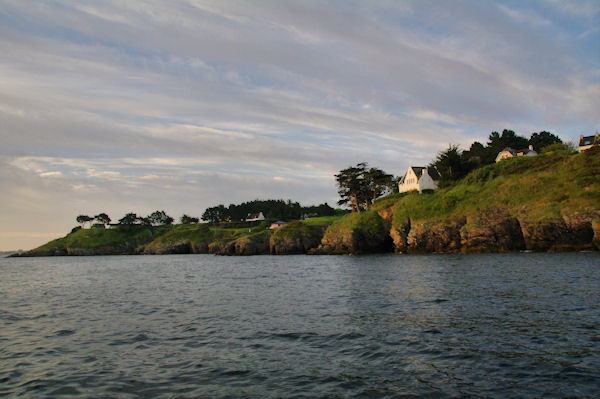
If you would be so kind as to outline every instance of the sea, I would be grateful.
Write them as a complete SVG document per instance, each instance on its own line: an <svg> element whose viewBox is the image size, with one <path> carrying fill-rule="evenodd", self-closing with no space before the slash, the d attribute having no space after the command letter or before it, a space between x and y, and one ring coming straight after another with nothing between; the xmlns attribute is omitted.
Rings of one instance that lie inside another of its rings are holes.
<svg viewBox="0 0 600 399"><path fill-rule="evenodd" d="M273 256L223 257L201 255L62 257L0 259L0 397L30 398L489 398L600 398L600 253L550 253L329 256Z"/></svg>

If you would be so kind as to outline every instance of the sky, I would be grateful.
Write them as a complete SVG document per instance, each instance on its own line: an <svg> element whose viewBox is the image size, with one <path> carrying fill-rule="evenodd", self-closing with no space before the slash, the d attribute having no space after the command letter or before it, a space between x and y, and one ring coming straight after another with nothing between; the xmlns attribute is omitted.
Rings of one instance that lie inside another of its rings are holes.
<svg viewBox="0 0 600 399"><path fill-rule="evenodd" d="M183 214L200 217L207 207L259 199L289 199L307 205L338 202L334 173L363 161L397 176L404 174L408 166L425 166L451 143L467 149L474 140L485 143L490 133L508 128L526 137L544 129L576 143L580 135L592 135L600 126L600 1L461 1L447 0L391 1L337 0L330 1L194 0L154 1L46 1L0 0L0 250L29 249L70 232L77 215L107 213L115 222L130 211L143 216L160 209L177 219Z"/></svg>

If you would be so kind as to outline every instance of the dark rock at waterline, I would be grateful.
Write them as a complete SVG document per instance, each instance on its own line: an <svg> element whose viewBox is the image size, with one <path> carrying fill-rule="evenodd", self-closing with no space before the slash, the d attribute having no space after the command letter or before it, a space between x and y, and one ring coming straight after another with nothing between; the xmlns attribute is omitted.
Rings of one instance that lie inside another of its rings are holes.
<svg viewBox="0 0 600 399"><path fill-rule="evenodd" d="M462 227L460 232L461 242L461 252L468 253L505 252L524 250L526 248L524 239L520 224L517 218L511 217L507 211L503 209L494 208L473 216L467 217L466 224Z"/></svg>
<svg viewBox="0 0 600 399"><path fill-rule="evenodd" d="M446 253L459 252L461 248L461 229L465 222L465 218L461 218L453 220L431 223L426 223L412 224L406 240L406 252L411 253L433 253L431 252Z"/></svg>
<svg viewBox="0 0 600 399"><path fill-rule="evenodd" d="M307 225L297 221L293 221L274 231L270 238L270 254L275 255L300 254L305 254L312 249L318 247L321 242L326 230L326 226L316 225Z"/></svg>
<svg viewBox="0 0 600 399"><path fill-rule="evenodd" d="M230 242L224 244L218 247L213 246L210 252L219 255L238 255L242 256L253 255L264 255L270 253L269 240L272 232L268 230L266 231L251 235L242 237Z"/></svg>
<svg viewBox="0 0 600 399"><path fill-rule="evenodd" d="M393 249L393 241L389 234L389 225L377 212L371 211L365 211L365 212L349 215L328 227L319 246L310 250L308 254L350 254L373 253L391 252Z"/></svg>

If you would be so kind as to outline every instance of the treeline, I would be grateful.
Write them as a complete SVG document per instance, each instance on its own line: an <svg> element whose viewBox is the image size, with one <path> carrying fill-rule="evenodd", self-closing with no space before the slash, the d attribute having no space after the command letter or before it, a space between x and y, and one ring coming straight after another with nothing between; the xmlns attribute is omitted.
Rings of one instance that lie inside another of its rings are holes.
<svg viewBox="0 0 600 399"><path fill-rule="evenodd" d="M152 226L169 225L175 222L174 218L166 214L164 210L158 211L158 210L146 216L139 216L135 213L131 212L126 214L123 218L119 219L117 226L130 226L137 225ZM107 225L111 225L111 218L105 213L101 213L92 217L85 215L80 215L76 217L76 222L80 224L82 228L87 224L91 227L106 227ZM199 223L199 218L189 216L185 214L180 217L180 221L182 224Z"/></svg>
<svg viewBox="0 0 600 399"><path fill-rule="evenodd" d="M508 147L514 150L528 149L530 145L539 154L544 148L554 145L563 143L559 137L549 132L545 131L538 132L532 134L529 139L518 135L512 130L504 129L501 134L494 131L489 135L488 142L484 145L477 141L473 142L468 150L463 151L457 145L449 145L448 149L439 153L434 161L429 165L436 168L440 176L439 186L444 187L448 186L462 178L476 168L494 163L498 153Z"/></svg>
<svg viewBox="0 0 600 399"><path fill-rule="evenodd" d="M305 217L330 216L334 215L336 211L326 203L315 206L302 206L297 202L280 200L257 200L259 199L239 204L231 204L227 207L221 204L213 207L207 208L201 218L205 221L215 223L229 221L242 221L247 219L249 215L257 214L261 211L266 219L276 219L293 220Z"/></svg>

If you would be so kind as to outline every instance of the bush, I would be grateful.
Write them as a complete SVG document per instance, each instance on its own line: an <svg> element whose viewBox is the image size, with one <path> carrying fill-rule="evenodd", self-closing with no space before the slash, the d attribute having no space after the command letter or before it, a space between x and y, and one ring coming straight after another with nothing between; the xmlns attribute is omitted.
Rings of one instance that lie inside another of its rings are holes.
<svg viewBox="0 0 600 399"><path fill-rule="evenodd" d="M82 229L82 227L81 226L78 226L74 227L71 231L71 233L74 233Z"/></svg>

